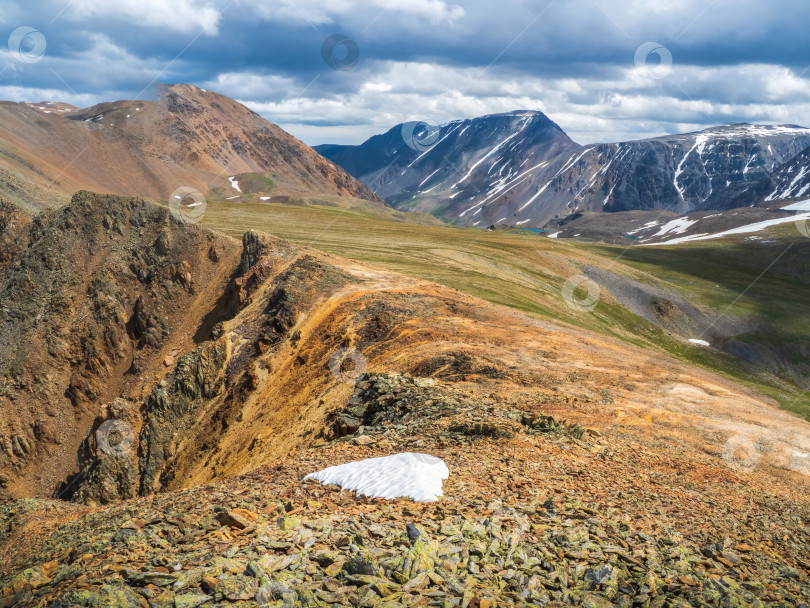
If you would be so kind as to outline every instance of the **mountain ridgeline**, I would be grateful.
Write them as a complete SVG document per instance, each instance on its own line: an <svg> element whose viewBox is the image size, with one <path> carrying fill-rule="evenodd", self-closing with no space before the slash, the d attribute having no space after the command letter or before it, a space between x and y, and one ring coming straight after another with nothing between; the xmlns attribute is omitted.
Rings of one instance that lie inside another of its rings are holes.
<svg viewBox="0 0 810 608"><path fill-rule="evenodd" d="M323 145L315 149L341 166L397 208L432 212L464 225L483 226L502 223L536 228L579 211L667 210L681 214L696 210L725 209L762 203L768 194L777 199L800 190L777 186L793 175L781 168L810 147L810 129L794 126L729 125L692 133L625 142L581 146L569 138L560 127L538 111L520 111L452 122L435 128L435 134L423 144L414 140L406 122L357 146Z"/></svg>

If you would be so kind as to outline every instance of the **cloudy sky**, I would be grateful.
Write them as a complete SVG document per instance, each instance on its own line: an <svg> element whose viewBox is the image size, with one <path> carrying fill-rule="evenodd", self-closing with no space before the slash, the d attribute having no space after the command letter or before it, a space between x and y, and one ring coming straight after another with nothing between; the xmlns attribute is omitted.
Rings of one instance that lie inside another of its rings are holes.
<svg viewBox="0 0 810 608"><path fill-rule="evenodd" d="M153 82L187 82L234 97L310 144L357 143L402 121L415 120L437 122L517 109L537 109L545 112L580 143L612 141L687 131L727 122L810 124L810 3L805 0L466 0L71 0L5 0L0 16L0 62L0 100L64 101L81 106L117 99L146 98Z"/></svg>

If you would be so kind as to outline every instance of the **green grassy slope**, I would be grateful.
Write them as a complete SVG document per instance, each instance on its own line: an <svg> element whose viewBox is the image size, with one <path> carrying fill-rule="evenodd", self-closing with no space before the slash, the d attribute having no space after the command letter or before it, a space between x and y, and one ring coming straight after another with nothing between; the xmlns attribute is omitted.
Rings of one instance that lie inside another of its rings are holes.
<svg viewBox="0 0 810 608"><path fill-rule="evenodd" d="M797 387L803 380L778 370L770 371L719 351L696 347L627 310L604 291L593 311L578 311L565 304L561 289L568 278L579 273L582 265L598 266L645 283L681 292L694 304L744 318L755 318L760 328L740 340L778 344L800 362L810 340L810 321L803 313L810 304L809 239L782 230L776 243L753 241L735 243L708 241L672 247L623 247L559 241L523 231L488 231L395 221L371 211L314 205L303 207L272 204L210 203L203 223L237 237L251 227L291 241L433 281L536 316L589 329L678 358L733 379L777 400L784 407L810 419L810 395Z"/></svg>

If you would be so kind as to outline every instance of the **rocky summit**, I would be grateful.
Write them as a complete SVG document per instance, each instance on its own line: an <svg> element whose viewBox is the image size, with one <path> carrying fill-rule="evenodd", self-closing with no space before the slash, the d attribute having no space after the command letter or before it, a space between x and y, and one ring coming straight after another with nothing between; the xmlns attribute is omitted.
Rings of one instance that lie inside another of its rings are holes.
<svg viewBox="0 0 810 608"><path fill-rule="evenodd" d="M801 606L810 603L810 507L804 451L810 425L745 387L686 364L568 324L542 321L434 283L248 231L240 241L176 218L166 207L136 199L80 192L66 207L30 218L11 205L0 206L3 275L0 281L0 607L380 606L629 606ZM450 470L438 502L363 497L304 477L330 466L405 452L442 458Z"/></svg>

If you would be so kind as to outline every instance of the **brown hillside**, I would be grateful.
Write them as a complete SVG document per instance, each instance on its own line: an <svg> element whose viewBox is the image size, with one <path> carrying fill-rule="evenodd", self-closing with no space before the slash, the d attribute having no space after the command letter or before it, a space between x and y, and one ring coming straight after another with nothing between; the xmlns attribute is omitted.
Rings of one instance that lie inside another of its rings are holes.
<svg viewBox="0 0 810 608"><path fill-rule="evenodd" d="M43 202L52 205L82 189L165 200L179 187L192 187L207 195L215 189L228 195L239 195L227 177L249 173L270 174L275 183L274 196L306 198L323 194L363 199L385 205L376 195L345 172L281 129L232 99L188 85L160 85L157 94L159 101L116 101L79 110L63 104L0 102L0 194L33 209L42 208Z"/></svg>

